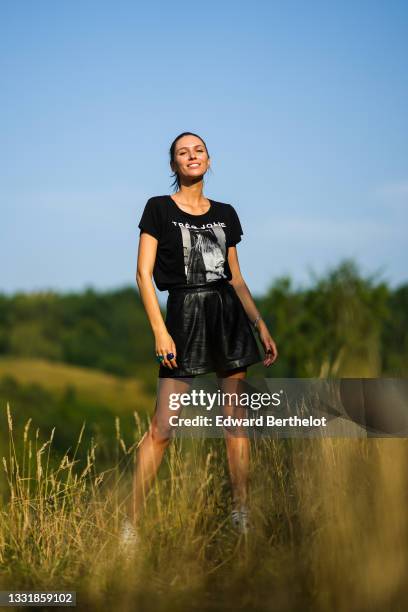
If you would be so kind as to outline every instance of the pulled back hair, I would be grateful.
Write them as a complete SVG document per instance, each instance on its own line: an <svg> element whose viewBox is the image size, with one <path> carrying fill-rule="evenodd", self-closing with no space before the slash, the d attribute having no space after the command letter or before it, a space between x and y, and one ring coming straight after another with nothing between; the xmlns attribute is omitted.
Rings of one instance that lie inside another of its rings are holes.
<svg viewBox="0 0 408 612"><path fill-rule="evenodd" d="M170 157L170 164L174 162L176 142L182 137L186 135L192 135L198 137L203 143L207 153L208 157L210 157L205 141L197 134L190 132L183 132L176 137L172 143L169 151ZM171 185L174 189L174 192L180 188L180 181L178 173L175 170L171 176L175 179Z"/></svg>

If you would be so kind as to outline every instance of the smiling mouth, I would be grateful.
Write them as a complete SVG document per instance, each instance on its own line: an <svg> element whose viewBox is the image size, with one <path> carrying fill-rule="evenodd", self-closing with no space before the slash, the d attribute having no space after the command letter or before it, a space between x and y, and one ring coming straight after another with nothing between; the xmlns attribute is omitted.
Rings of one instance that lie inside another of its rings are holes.
<svg viewBox="0 0 408 612"><path fill-rule="evenodd" d="M193 164L188 164L188 167L198 167L201 165L198 163L191 163Z"/></svg>

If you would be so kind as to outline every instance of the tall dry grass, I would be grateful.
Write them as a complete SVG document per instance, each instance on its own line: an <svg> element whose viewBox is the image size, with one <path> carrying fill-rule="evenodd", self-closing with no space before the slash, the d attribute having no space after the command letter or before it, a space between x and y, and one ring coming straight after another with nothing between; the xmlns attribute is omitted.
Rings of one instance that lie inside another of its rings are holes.
<svg viewBox="0 0 408 612"><path fill-rule="evenodd" d="M263 438L252 441L250 501L253 529L248 538L237 536L229 525L230 491L224 441L219 439L179 439L172 441L147 501L140 542L133 560L126 560L119 547L118 531L131 491L131 469L136 446L143 433L136 413L134 446L127 448L121 436L119 418L116 422L117 463L109 470L98 472L96 447L89 447L87 465L79 471L76 456L82 437L56 468L50 468L53 432L43 444L29 419L25 425L23 452L16 453L12 417L8 405L9 450L2 459L8 489L0 514L0 589L77 590L77 608L96 610L253 610L374 611L404 610L408 604L407 567L408 554L407 511L407 486L408 444L406 439L344 439L340 438L277 440Z"/></svg>

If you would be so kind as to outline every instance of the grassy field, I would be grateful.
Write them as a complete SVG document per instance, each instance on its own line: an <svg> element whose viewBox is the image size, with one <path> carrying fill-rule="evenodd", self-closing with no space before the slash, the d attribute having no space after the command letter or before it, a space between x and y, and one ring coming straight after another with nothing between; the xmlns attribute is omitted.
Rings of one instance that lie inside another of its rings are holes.
<svg viewBox="0 0 408 612"><path fill-rule="evenodd" d="M131 489L131 471L135 447L144 432L135 413L134 444L129 448L121 438L119 417L112 441L117 446L117 459L109 470L99 471L92 446L87 450L88 465L79 472L75 463L75 453L64 457L59 466L50 469L52 438L40 445L29 420L24 428L22 445L16 444L12 412L7 410L9 448L4 450L2 460L8 488L0 514L0 589L76 590L78 610L145 610L186 612L192 610L372 611L405 610L408 604L407 562L408 558L407 502L408 498L408 439L345 439L339 438L283 440L262 439L252 442L250 501L253 529L248 538L234 534L229 524L230 490L223 439L175 439L168 449L156 483L147 500L140 542L131 561L123 557L118 542L118 530ZM79 435L77 448L83 443Z"/></svg>
<svg viewBox="0 0 408 612"><path fill-rule="evenodd" d="M21 384L35 383L61 397L69 389L74 389L79 400L86 402L100 403L121 414L135 410L151 410L152 396L144 387L140 379L129 379L121 378L96 370L39 359L25 359L9 357L0 359L0 378L7 376L12 376Z"/></svg>

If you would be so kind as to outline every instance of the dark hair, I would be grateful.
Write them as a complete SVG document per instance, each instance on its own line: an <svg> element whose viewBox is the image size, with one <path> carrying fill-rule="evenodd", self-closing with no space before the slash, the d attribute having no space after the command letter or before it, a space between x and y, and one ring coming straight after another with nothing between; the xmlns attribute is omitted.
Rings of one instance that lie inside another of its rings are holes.
<svg viewBox="0 0 408 612"><path fill-rule="evenodd" d="M174 162L175 147L178 140L182 137L186 135L192 135L198 137L203 143L205 147L208 157L210 157L207 146L203 138L196 134L191 132L183 132L176 137L172 143L169 151L170 157L170 163ZM174 192L176 188L180 188L180 181L178 173L175 170L173 173L174 180L171 187L174 187Z"/></svg>

